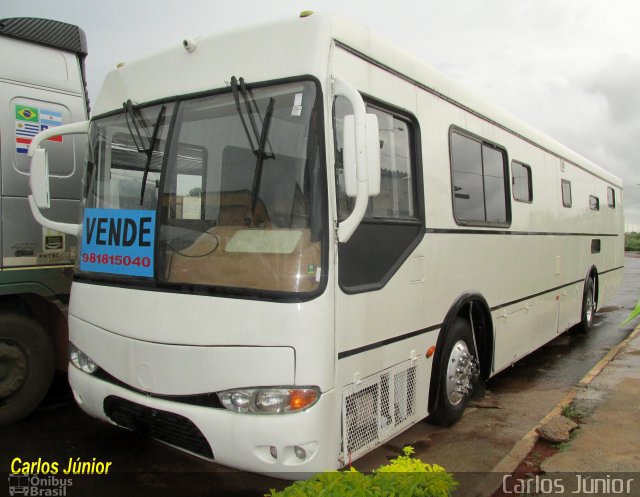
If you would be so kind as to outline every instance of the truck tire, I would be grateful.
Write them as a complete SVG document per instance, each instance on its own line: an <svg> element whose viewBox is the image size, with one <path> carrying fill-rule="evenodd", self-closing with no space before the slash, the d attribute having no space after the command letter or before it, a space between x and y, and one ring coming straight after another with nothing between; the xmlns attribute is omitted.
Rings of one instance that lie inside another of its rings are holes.
<svg viewBox="0 0 640 497"><path fill-rule="evenodd" d="M16 314L0 314L0 427L15 423L33 411L43 399L49 388L53 378L55 366L55 358L53 345L50 338L42 326L32 319Z"/></svg>

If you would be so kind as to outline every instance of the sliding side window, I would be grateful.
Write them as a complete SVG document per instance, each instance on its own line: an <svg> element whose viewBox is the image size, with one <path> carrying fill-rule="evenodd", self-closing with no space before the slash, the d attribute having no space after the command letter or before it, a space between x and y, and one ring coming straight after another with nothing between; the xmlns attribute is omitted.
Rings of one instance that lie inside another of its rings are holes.
<svg viewBox="0 0 640 497"><path fill-rule="evenodd" d="M507 192L507 155L504 149L453 128L450 139L454 217L458 223L464 225L495 226L507 227L510 223L510 208Z"/></svg>
<svg viewBox="0 0 640 497"><path fill-rule="evenodd" d="M530 203L533 201L532 178L531 167L516 161L512 161L512 192L514 200L521 202Z"/></svg>

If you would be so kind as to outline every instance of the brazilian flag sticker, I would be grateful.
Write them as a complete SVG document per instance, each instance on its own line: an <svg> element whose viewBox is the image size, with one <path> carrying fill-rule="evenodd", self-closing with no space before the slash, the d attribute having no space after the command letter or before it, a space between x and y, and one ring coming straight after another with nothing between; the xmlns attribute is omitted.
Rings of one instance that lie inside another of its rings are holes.
<svg viewBox="0 0 640 497"><path fill-rule="evenodd" d="M24 106L20 105L16 105L16 120L39 123L38 109L33 107Z"/></svg>

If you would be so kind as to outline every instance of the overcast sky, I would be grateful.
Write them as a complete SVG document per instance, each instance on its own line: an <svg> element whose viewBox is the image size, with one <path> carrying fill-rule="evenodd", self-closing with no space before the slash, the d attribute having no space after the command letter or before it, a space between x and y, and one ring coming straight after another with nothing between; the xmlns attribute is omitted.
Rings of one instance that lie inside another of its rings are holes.
<svg viewBox="0 0 640 497"><path fill-rule="evenodd" d="M1 0L0 17L33 16L60 20L81 26L88 37L89 54L86 64L90 96L94 102L105 74L119 62L132 60L190 37L205 35L259 22L297 15L301 10L328 11L340 14L366 25L409 50L419 57L622 178L625 184L625 214L628 227L640 230L640 9L638 0L292 0L255 0L233 1L207 0L102 0L58 0L54 2L15 0Z"/></svg>

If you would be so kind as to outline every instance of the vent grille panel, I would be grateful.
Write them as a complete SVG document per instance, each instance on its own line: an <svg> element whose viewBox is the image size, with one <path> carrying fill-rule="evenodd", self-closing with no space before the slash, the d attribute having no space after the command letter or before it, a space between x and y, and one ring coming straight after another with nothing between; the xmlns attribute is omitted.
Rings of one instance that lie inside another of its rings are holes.
<svg viewBox="0 0 640 497"><path fill-rule="evenodd" d="M209 459L213 459L212 449L202 433L190 420L183 416L137 404L116 396L109 396L104 401L104 413L116 424L143 434Z"/></svg>
<svg viewBox="0 0 640 497"><path fill-rule="evenodd" d="M408 361L380 373L366 378L361 383L348 385L343 391L342 420L342 447L344 464L359 457L402 431L414 421L416 416L416 390L417 366L415 362Z"/></svg>

